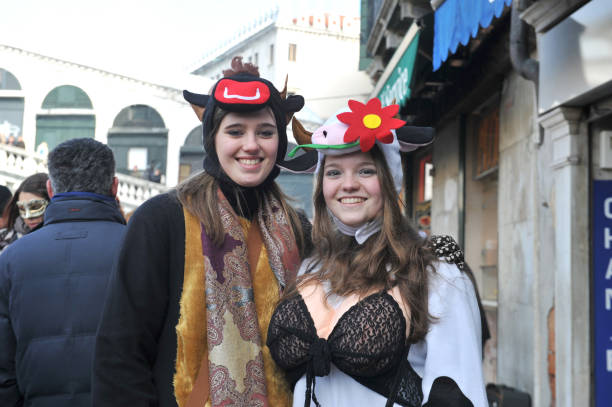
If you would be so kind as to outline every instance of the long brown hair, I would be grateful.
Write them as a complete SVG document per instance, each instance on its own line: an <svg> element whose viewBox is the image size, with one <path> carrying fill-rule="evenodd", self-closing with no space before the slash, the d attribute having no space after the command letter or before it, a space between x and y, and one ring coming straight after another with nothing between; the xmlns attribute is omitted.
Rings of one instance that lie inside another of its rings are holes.
<svg viewBox="0 0 612 407"><path fill-rule="evenodd" d="M208 173L202 171L190 177L177 186L177 194L180 201L188 211L195 215L204 226L208 236L215 245L219 246L223 243L225 236L225 232L218 210L219 200L217 194L219 187L218 181ZM279 201L286 216L289 220L302 258L303 258L305 247L302 224L297 213L287 202L288 199L275 182L273 182L263 191L256 191L257 197L261 208L261 203L267 194L275 198Z"/></svg>
<svg viewBox="0 0 612 407"><path fill-rule="evenodd" d="M401 212L398 195L382 151L376 146L370 151L377 170L377 176L380 182L383 205L381 231L372 236L360 246L352 236L346 236L337 231L328 212L322 190L323 186L324 160L317 176L314 194L314 210L315 214L313 227L314 255L315 262L311 263L311 273L307 273L298 280L298 287L315 281L330 281L331 293L345 296L351 294L365 295L374 290L384 289L388 291L395 286L399 287L402 298L409 309L411 318L411 341L415 342L425 337L432 318L428 310L428 271L433 269L433 255L405 216ZM286 295L296 294L295 289Z"/></svg>

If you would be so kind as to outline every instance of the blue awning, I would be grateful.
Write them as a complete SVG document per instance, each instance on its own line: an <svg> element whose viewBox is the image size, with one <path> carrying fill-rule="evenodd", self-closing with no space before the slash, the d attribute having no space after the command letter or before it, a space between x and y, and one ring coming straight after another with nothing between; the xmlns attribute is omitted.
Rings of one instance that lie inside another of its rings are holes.
<svg viewBox="0 0 612 407"><path fill-rule="evenodd" d="M479 27L485 27L489 26L494 16L499 18L505 6L509 6L513 0L446 0L435 12L433 58L433 69L435 72L448 57L449 52L455 53L459 44L467 45L471 37L476 37Z"/></svg>

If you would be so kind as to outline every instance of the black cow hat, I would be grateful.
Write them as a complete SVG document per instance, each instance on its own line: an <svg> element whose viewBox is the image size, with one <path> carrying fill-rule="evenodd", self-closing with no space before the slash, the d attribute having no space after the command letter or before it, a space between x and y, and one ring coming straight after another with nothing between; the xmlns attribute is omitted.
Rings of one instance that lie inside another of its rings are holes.
<svg viewBox="0 0 612 407"><path fill-rule="evenodd" d="M206 157L204 161L204 169L216 178L227 180L227 176L221 168L214 145L213 122L214 113L217 107L229 112L242 113L253 112L269 106L275 118L279 137L279 143L275 167L264 182L270 182L278 176L281 167L294 171L300 171L300 158L286 162L284 158L287 150L287 140L286 127L295 112L299 111L304 105L304 98L299 95L292 95L286 96L286 82L284 91L279 92L270 81L250 73L240 72L231 76L225 77L216 82L211 90L210 95L193 93L186 90L183 91L183 96L191 105L202 122L203 132L203 143L206 153Z"/></svg>

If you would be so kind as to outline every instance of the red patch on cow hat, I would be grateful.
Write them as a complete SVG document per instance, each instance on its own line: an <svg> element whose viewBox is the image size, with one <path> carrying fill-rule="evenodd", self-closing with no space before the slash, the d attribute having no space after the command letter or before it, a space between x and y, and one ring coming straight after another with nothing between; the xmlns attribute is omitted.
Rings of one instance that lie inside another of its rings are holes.
<svg viewBox="0 0 612 407"><path fill-rule="evenodd" d="M244 104L259 105L264 104L270 99L270 90L264 82L260 81L250 81L244 82L225 78L219 81L214 92L214 98L219 102L225 104Z"/></svg>

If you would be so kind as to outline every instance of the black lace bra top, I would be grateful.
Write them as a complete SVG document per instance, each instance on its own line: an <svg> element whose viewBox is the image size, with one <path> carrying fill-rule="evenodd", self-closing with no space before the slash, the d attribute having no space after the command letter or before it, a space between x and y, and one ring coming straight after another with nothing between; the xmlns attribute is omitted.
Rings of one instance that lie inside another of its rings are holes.
<svg viewBox="0 0 612 407"><path fill-rule="evenodd" d="M405 338L406 328L406 321L401 309L393 297L385 291L365 297L347 310L340 318L327 339L318 338L314 322L301 295L281 302L277 307L272 316L268 332L267 343L274 361L285 371L293 388L299 378L306 374L307 382L305 406L310 405L311 399L319 407L315 392L315 377L329 375L331 362L339 369L367 387L386 397L390 407L394 402L404 406L420 406L422 401L421 379L413 370L407 360L409 346Z"/></svg>

